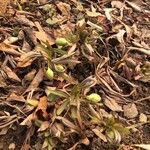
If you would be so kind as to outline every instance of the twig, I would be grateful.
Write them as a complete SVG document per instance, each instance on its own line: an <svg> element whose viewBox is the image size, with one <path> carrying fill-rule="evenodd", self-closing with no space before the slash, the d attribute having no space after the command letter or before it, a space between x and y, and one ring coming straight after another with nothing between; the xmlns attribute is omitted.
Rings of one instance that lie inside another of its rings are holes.
<svg viewBox="0 0 150 150"><path fill-rule="evenodd" d="M143 48L133 47L128 47L129 50L136 50L140 52L145 53L145 54L150 56L150 50L147 50Z"/></svg>
<svg viewBox="0 0 150 150"><path fill-rule="evenodd" d="M3 125L0 125L0 129L2 129L17 121L18 119L19 118L14 118L16 119L12 120L9 122Z"/></svg>
<svg viewBox="0 0 150 150"><path fill-rule="evenodd" d="M150 100L150 96L143 98L140 99L135 101L134 103L138 103L145 100Z"/></svg>

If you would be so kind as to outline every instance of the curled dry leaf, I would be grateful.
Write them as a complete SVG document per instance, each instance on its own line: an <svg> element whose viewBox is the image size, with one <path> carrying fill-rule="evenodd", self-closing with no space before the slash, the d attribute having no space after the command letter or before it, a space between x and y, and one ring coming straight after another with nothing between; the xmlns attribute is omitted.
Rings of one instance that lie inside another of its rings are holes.
<svg viewBox="0 0 150 150"><path fill-rule="evenodd" d="M20 125L24 125L31 126L32 125L32 121L36 119L37 118L35 114L33 113L29 115L20 123Z"/></svg>
<svg viewBox="0 0 150 150"><path fill-rule="evenodd" d="M36 70L34 69L32 70L27 74L25 75L23 80L26 81L32 81L35 76L36 72Z"/></svg>
<svg viewBox="0 0 150 150"><path fill-rule="evenodd" d="M10 0L1 0L0 3L0 15L3 15L6 11L7 6Z"/></svg>
<svg viewBox="0 0 150 150"><path fill-rule="evenodd" d="M112 23L113 23L113 19L111 15L111 12L116 9L112 8L106 8L104 9L105 13L105 14L108 20Z"/></svg>
<svg viewBox="0 0 150 150"><path fill-rule="evenodd" d="M71 8L69 4L61 2L57 3L59 4L56 4L59 10L61 11L62 15L66 16L70 16L70 12Z"/></svg>
<svg viewBox="0 0 150 150"><path fill-rule="evenodd" d="M139 117L139 121L142 123L146 123L147 121L147 116L145 114L141 113Z"/></svg>
<svg viewBox="0 0 150 150"><path fill-rule="evenodd" d="M135 10L141 12L142 12L142 9L136 4L132 2L125 0L125 2L129 5Z"/></svg>
<svg viewBox="0 0 150 150"><path fill-rule="evenodd" d="M128 104L123 106L124 114L125 117L130 118L134 118L138 115L138 111L136 106L133 102L133 104Z"/></svg>
<svg viewBox="0 0 150 150"><path fill-rule="evenodd" d="M81 143L85 145L89 145L90 143L89 139L86 137L83 139L81 139Z"/></svg>
<svg viewBox="0 0 150 150"><path fill-rule="evenodd" d="M63 117L58 116L58 117L55 118L59 120L60 120L64 123L63 124L72 129L76 131L76 132L80 130L79 129L78 126L74 125L72 122L67 119Z"/></svg>
<svg viewBox="0 0 150 150"><path fill-rule="evenodd" d="M28 19L25 15L16 15L15 20L16 18L16 21L23 25L28 25L26 26L34 27L35 26L33 22Z"/></svg>
<svg viewBox="0 0 150 150"><path fill-rule="evenodd" d="M55 40L49 35L44 31L39 22L35 22L35 25L39 31L34 31L34 33L37 39L41 41L42 42L47 43L47 42L51 45L53 45L55 42Z"/></svg>
<svg viewBox="0 0 150 150"><path fill-rule="evenodd" d="M48 105L47 98L48 97L44 96L40 98L36 112L37 114L40 110L42 112L42 116L45 118L47 118L48 114L46 111Z"/></svg>
<svg viewBox="0 0 150 150"><path fill-rule="evenodd" d="M16 56L20 56L21 54L21 53L17 51L15 46L4 43L0 43L0 51L5 52L9 54L16 55Z"/></svg>
<svg viewBox="0 0 150 150"><path fill-rule="evenodd" d="M104 104L110 109L113 111L119 111L117 112L122 111L123 111L122 108L115 100L108 97L107 96L104 100Z"/></svg>
<svg viewBox="0 0 150 150"><path fill-rule="evenodd" d="M128 47L129 50L135 50L143 53L149 56L150 56L150 49L141 48L137 47Z"/></svg>
<svg viewBox="0 0 150 150"><path fill-rule="evenodd" d="M19 82L21 82L21 81L18 76L17 76L15 72L12 71L14 70L10 70L12 69L7 66L5 66L3 67L2 68L7 75L9 79Z"/></svg>
<svg viewBox="0 0 150 150"><path fill-rule="evenodd" d="M99 138L105 142L107 142L107 139L105 135L99 130L95 128L91 130L99 137Z"/></svg>
<svg viewBox="0 0 150 150"><path fill-rule="evenodd" d="M101 33L103 30L104 29L100 26L88 20L87 23L88 25L95 29L99 30Z"/></svg>
<svg viewBox="0 0 150 150"><path fill-rule="evenodd" d="M14 37L13 36L9 37L6 39L4 41L5 44L11 44L16 42L20 39L18 37Z"/></svg>
<svg viewBox="0 0 150 150"><path fill-rule="evenodd" d="M31 90L35 90L37 87L38 89L38 87L41 82L42 81L43 81L44 76L44 72L42 68L40 69L39 70L31 83L25 92L25 93L31 91Z"/></svg>
<svg viewBox="0 0 150 150"><path fill-rule="evenodd" d="M141 148L146 150L150 150L150 144L134 144L133 146Z"/></svg>
<svg viewBox="0 0 150 150"><path fill-rule="evenodd" d="M110 40L108 39L115 38L121 43L124 43L124 34L127 32L125 30L121 29L120 28L118 33L111 36L106 39L108 41Z"/></svg>
<svg viewBox="0 0 150 150"><path fill-rule="evenodd" d="M123 3L120 1L113 0L111 3L112 7L114 7L120 9L123 7L124 7L124 3Z"/></svg>
<svg viewBox="0 0 150 150"><path fill-rule="evenodd" d="M101 15L101 13L97 12L88 11L87 9L86 14L90 17L97 17Z"/></svg>
<svg viewBox="0 0 150 150"><path fill-rule="evenodd" d="M26 101L23 96L18 95L15 93L11 93L9 97L8 96L7 101L15 101L22 102L26 102Z"/></svg>
<svg viewBox="0 0 150 150"><path fill-rule="evenodd" d="M38 130L39 132L44 131L48 128L49 128L50 124L50 122L46 121L42 122L42 123L39 129Z"/></svg>
<svg viewBox="0 0 150 150"><path fill-rule="evenodd" d="M30 65L31 65L31 64L37 57L41 56L41 54L37 52L33 51L30 51L30 52L22 54L20 58L18 60L17 67L26 67Z"/></svg>

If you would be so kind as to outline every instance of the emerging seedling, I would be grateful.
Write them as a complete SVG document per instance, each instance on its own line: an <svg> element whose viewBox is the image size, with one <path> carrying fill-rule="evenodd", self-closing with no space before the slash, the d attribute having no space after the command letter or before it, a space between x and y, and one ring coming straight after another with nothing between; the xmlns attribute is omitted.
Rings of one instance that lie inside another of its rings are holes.
<svg viewBox="0 0 150 150"><path fill-rule="evenodd" d="M64 38L57 38L56 41L56 45L60 46L64 46L68 45L68 41Z"/></svg>
<svg viewBox="0 0 150 150"><path fill-rule="evenodd" d="M51 68L48 67L47 71L46 72L46 77L50 80L52 80L54 77L54 73L51 69Z"/></svg>
<svg viewBox="0 0 150 150"><path fill-rule="evenodd" d="M39 102L39 101L35 99L31 99L27 101L28 104L34 107L37 107Z"/></svg>
<svg viewBox="0 0 150 150"><path fill-rule="evenodd" d="M93 93L87 96L86 97L87 100L97 103L101 101L101 97L96 93Z"/></svg>
<svg viewBox="0 0 150 150"><path fill-rule="evenodd" d="M58 72L64 72L65 70L65 68L60 64L56 65L55 66L55 70Z"/></svg>

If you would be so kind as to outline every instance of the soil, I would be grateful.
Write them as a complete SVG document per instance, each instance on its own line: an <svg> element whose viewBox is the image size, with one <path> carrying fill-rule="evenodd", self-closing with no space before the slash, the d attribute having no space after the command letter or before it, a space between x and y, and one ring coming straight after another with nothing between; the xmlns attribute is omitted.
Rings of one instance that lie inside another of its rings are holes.
<svg viewBox="0 0 150 150"><path fill-rule="evenodd" d="M13 48L17 46L24 50L24 54L36 50L36 46L40 43L42 43L40 37L35 37L34 35L37 30L37 26L32 26L32 22L38 22L44 31L53 38L56 39L59 35L63 36L63 30L76 26L76 22L85 15L85 20L96 22L96 17L90 17L84 13L88 10L91 10L91 5L103 14L98 18L103 22L99 24L104 28L104 33L102 33L102 39L90 43L96 51L92 52L91 48L86 54L81 52L85 50L81 47L77 50L77 54L72 58L82 62L71 67L72 62L66 66L67 73L80 84L83 80L96 74L96 68L102 59L110 57L105 68L105 64L98 74L108 83L104 85L102 82L91 87L85 93L95 92L101 94L103 104L107 96L114 96L111 92L107 85L109 85L112 89L117 91L112 81L115 81L122 92L121 95L128 95L134 88L129 83L132 83L136 85L135 91L124 101L122 100L118 102L121 106L128 103L135 103L138 110L138 116L131 119L124 117L123 112L116 112L103 105L102 108L106 110L108 114L117 114L115 119L121 122L124 120L123 126L137 125L137 127L132 129L128 135L122 136L121 143L105 143L90 130L96 127L101 127L101 125L93 124L91 125L88 106L88 103L81 103L80 111L82 119L84 119L84 128L81 135L77 134L65 126L63 131L70 135L65 137L64 139L56 139L56 150L66 150L70 148L82 139L83 139L83 135L89 138L89 144L84 144L81 142L76 146L75 150L117 150L123 145L131 146L131 149L120 149L121 150L132 150L132 144L150 144L150 98L145 100L139 100L150 96L150 80L143 81L140 77L142 73L141 69L146 63L150 63L150 55L144 54L141 52L134 51L127 55L127 58L132 58L131 66L132 65L136 64L135 71L125 63L126 60L121 63L122 59L124 59L127 47L133 47L132 42L142 43L148 49L150 45L149 37L140 37L138 32L150 32L150 27L149 22L150 18L146 12L135 10L135 8L129 4L125 4L128 8L125 12L121 21L116 20L112 23L105 15L104 8L111 8L112 6L110 1L106 1L99 4L99 2L86 0L81 2L84 10L80 11L76 10L76 6L72 0L72 2L65 0L63 2L71 6L69 20L67 17L61 20L60 24L55 23L51 25L45 22L47 19L52 17L50 13L54 14L59 18L65 14L66 5L59 8L57 4L62 1L57 0L56 2L44 0L45 2L40 1L39 5L36 0L32 2L26 1L23 4L20 0L18 5L15 3L9 4L5 14L0 17L0 44L10 36L15 37L15 33L21 38L13 43ZM13 55L13 52L8 52L4 50L0 50L0 83L0 117L7 114L8 116L17 115L18 119L17 121L4 128L0 129L0 149L4 150L8 150L11 143L15 144L15 150L38 150L35 146L38 142L40 146L43 144L43 134L38 132L39 128L33 122L33 120L25 125L20 125L30 114L35 113L38 120L53 122L52 121L53 113L47 115L47 112L55 112L62 102L62 98L58 98L55 103L50 101L46 109L40 109L36 111L36 108L31 110L26 106L27 102L21 101L21 95L26 100L29 95L27 94L30 90L26 91L34 79L35 75L29 79L24 77L34 69L38 72L47 62L46 58L37 58L28 65L24 67L18 67L18 61L22 55L20 57ZM47 86L52 86L58 88L64 88L67 82L61 78L53 82L43 77L42 81L38 84L40 76L35 84L35 92L33 92L33 98L38 99L46 95L45 88ZM138 29L135 34L128 38L127 31L123 36L123 38L127 38L123 47L117 39L113 38L107 42L110 36L114 35L124 28L122 22L128 25L132 29L135 24ZM135 5L140 2L140 7L144 10L150 11L148 1L133 1ZM109 70L116 72L121 77L125 79L129 82L127 83L120 79L108 74ZM139 116L141 113L145 114L148 121L145 123L139 123ZM4 73L3 66L7 66L13 70L9 72L14 73L11 78L7 73ZM52 4L49 13L41 7L47 4ZM8 99L12 93L20 96L8 100ZM72 118L68 115L69 109L64 113L64 116L69 118L72 122ZM118 16L120 11L121 10L117 8L113 15ZM87 25L87 30L85 34L93 34ZM57 44L53 43L50 47L59 50L57 48ZM91 103L98 113L99 106L94 105ZM123 27L120 28L114 28L114 26L119 24ZM14 74L15 74L22 80L18 82ZM19 4L22 7L23 11L18 11ZM77 46L82 45L81 38L78 42ZM57 58L60 54L53 55ZM121 97L115 95L118 100ZM76 125L80 126L75 120ZM93 56L89 53L94 53L94 56ZM95 33L94 38L98 35ZM25 19L21 19L24 15ZM43 36L41 32L39 36ZM94 57L91 61L90 57ZM60 119L57 123L61 123ZM21 64L24 65L26 61ZM110 75L112 78L110 81ZM0 118L2 122L4 120ZM2 133L6 130L6 133ZM24 60L23 58L20 62Z"/></svg>

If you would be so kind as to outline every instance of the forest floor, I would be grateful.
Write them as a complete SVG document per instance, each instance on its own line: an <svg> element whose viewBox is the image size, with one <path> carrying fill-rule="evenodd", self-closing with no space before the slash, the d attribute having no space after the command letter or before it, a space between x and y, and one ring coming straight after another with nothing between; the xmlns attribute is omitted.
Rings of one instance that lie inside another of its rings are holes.
<svg viewBox="0 0 150 150"><path fill-rule="evenodd" d="M0 149L5 150L50 150L54 149L59 150L137 150L141 148L150 150L150 0L144 0L121 1L113 0L31 0L16 0L9 2L9 0L0 1Z"/></svg>

